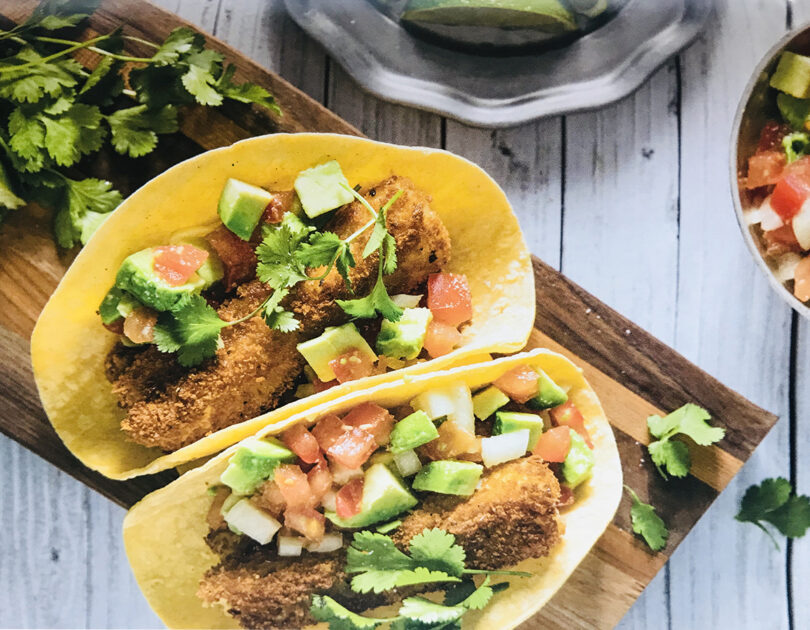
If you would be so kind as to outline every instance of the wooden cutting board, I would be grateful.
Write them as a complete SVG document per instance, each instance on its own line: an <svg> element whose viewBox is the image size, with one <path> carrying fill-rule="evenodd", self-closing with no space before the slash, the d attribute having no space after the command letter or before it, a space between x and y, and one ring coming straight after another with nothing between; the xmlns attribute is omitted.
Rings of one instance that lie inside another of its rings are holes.
<svg viewBox="0 0 810 630"><path fill-rule="evenodd" d="M667 548L654 554L630 531L629 500L625 496L611 525L569 581L537 616L523 625L526 630L545 628L608 628L615 625L778 419L724 386L535 257L537 316L529 347L546 346L568 355L583 368L601 400L616 434L626 481L644 500L653 503L672 531ZM12 214L0 231L0 427L0 431L125 508L175 476L173 472L124 482L111 481L87 469L68 453L51 428L41 408L31 372L28 341L36 318L75 254L57 250L51 236L49 213L38 207ZM258 83L273 91L285 115L278 117L254 107L231 103L218 110L189 108L181 113L181 133L162 138L157 152L133 161L109 153L85 167L86 173L109 178L126 194L180 159L254 135L277 132L318 131L360 135L357 130L279 77L267 71L212 37L208 42L238 66L237 77ZM652 413L664 413L692 401L710 410L716 424L726 427L728 436L718 445L702 449L692 445L693 477L665 482L650 464L644 446L648 441L645 418ZM185 21L142 0L105 0L84 36L88 37L126 23L126 33L158 41ZM36 0L0 0L0 17L18 23L36 6ZM92 55L80 60L92 66ZM131 53L147 53L133 46Z"/></svg>

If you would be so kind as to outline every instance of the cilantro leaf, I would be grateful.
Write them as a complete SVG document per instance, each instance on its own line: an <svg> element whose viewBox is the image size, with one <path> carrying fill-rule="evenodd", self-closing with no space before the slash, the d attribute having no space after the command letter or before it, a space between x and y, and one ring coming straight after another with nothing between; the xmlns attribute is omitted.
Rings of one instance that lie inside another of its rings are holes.
<svg viewBox="0 0 810 630"><path fill-rule="evenodd" d="M37 116L27 117L22 108L18 107L11 112L8 120L9 146L23 161L20 166L23 170L32 172L41 170L45 161L45 155L41 148L44 144L45 138L45 127Z"/></svg>
<svg viewBox="0 0 810 630"><path fill-rule="evenodd" d="M399 308L391 299L384 284L382 276L383 266L381 257L378 277L374 287L367 297L348 300L336 300L337 304L349 315L356 318L373 318L378 313L390 321L396 322L402 317L403 309Z"/></svg>
<svg viewBox="0 0 810 630"><path fill-rule="evenodd" d="M192 367L215 355L221 341L220 333L229 323L219 318L216 311L202 296L194 294L184 304L169 314L162 314L155 327L155 341L160 352L177 352L178 363L186 367Z"/></svg>
<svg viewBox="0 0 810 630"><path fill-rule="evenodd" d="M164 134L176 132L178 128L176 107L168 105L160 109L148 109L145 104L133 107L119 110L106 117L112 133L111 142L118 153L127 154L131 157L139 157L150 153L157 145L158 139L156 134Z"/></svg>
<svg viewBox="0 0 810 630"><path fill-rule="evenodd" d="M186 67L150 65L143 68L133 68L129 74L129 83L136 92L138 102L148 105L152 109L159 109L171 104L176 105L183 105L193 103L194 99L186 90L181 81L181 77Z"/></svg>
<svg viewBox="0 0 810 630"><path fill-rule="evenodd" d="M418 621L424 624L431 624L452 622L460 619L467 610L463 605L463 603L455 606L447 606L433 602L422 597L409 597L404 599L399 612L401 616Z"/></svg>
<svg viewBox="0 0 810 630"><path fill-rule="evenodd" d="M653 462L662 476L667 479L667 472L674 477L683 478L688 474L691 466L691 458L688 447L685 443L678 441L671 441L668 439L650 443L648 450Z"/></svg>
<svg viewBox="0 0 810 630"><path fill-rule="evenodd" d="M286 213L281 223L276 226L267 226L264 231L264 238L255 251L258 259L257 272L257 278L277 290L294 285L309 278L305 268L299 260L297 252L314 228L307 226L293 213Z"/></svg>
<svg viewBox="0 0 810 630"><path fill-rule="evenodd" d="M668 473L676 477L686 477L691 466L691 459L687 445L683 442L670 440L677 435L685 435L701 446L707 446L723 439L725 432L723 428L710 426L707 421L710 417L709 413L698 405L687 403L664 417L654 415L648 416L647 423L651 435L658 439L649 444L648 449L652 459L662 476L666 479Z"/></svg>
<svg viewBox="0 0 810 630"><path fill-rule="evenodd" d="M221 70L221 64L224 56L214 50L204 50L192 54L187 59L189 65L186 73L182 75L181 80L187 91L194 96L197 102L202 105L211 106L221 105L223 98L216 88L218 74Z"/></svg>
<svg viewBox="0 0 810 630"><path fill-rule="evenodd" d="M299 262L307 267L313 268L331 265L338 257L342 250L346 249L346 244L337 234L328 231L314 233L308 243L304 243L299 250L295 252L295 257Z"/></svg>
<svg viewBox="0 0 810 630"><path fill-rule="evenodd" d="M429 530L427 529L412 538L409 545L409 552L414 561L421 566L437 571L441 571L450 575L459 576L463 574L466 555L463 548L455 542L455 537L444 530L434 528Z"/></svg>
<svg viewBox="0 0 810 630"><path fill-rule="evenodd" d="M753 485L748 488L742 499L739 511L735 518L741 522L749 522L755 524L768 534L777 546L776 541L768 530L764 527L763 521L772 525L782 534L789 538L796 538L803 537L810 525L810 497L804 495L798 496L792 493L792 489L789 481L781 477L766 479L759 485Z"/></svg>
<svg viewBox="0 0 810 630"><path fill-rule="evenodd" d="M170 65L178 61L181 55L187 54L193 50L201 50L204 44L204 38L189 27L179 27L174 29L154 54L152 58L153 62L158 66L165 65Z"/></svg>
<svg viewBox="0 0 810 630"><path fill-rule="evenodd" d="M11 185L6 168L0 162L0 208L13 210L18 209L26 204L25 200L16 195Z"/></svg>
<svg viewBox="0 0 810 630"><path fill-rule="evenodd" d="M225 69L218 81L216 87L217 91L227 98L241 102L248 103L254 103L265 107L280 116L281 111L274 98L266 89L258 85L246 82L239 84L234 83L232 79L235 73L236 68L233 64L229 64Z"/></svg>
<svg viewBox="0 0 810 630"><path fill-rule="evenodd" d="M355 573L370 570L380 569L393 570L410 569L414 566L412 560L395 546L391 538L385 535L365 530L355 533L351 544L347 551L347 561L345 569L345 573Z"/></svg>
<svg viewBox="0 0 810 630"><path fill-rule="evenodd" d="M328 622L330 630L370 630L376 628L388 619L375 619L362 616L350 611L329 596L313 594L311 602L310 613L317 621Z"/></svg>
<svg viewBox="0 0 810 630"><path fill-rule="evenodd" d="M631 519L633 531L637 534L641 535L650 548L654 551L658 551L663 549L669 536L669 532L664 522L656 513L654 509L651 505L643 503L632 489L625 485L625 488L631 496L632 500L631 513Z"/></svg>
<svg viewBox="0 0 810 630"><path fill-rule="evenodd" d="M279 330L282 332L291 332L299 328L300 323L295 317L293 313L285 310L279 303L290 293L287 289L278 289L270 296L260 308L260 314L269 328Z"/></svg>
<svg viewBox="0 0 810 630"><path fill-rule="evenodd" d="M98 107L77 103L58 116L41 116L40 119L45 127L45 147L50 155L59 166L70 166L74 164L84 155L98 150L101 146L106 135L106 129L101 126L102 115Z"/></svg>
<svg viewBox="0 0 810 630"><path fill-rule="evenodd" d="M80 64L71 58L64 58L43 63L43 57L31 47L25 47L13 57L0 61L0 97L21 103L35 103L47 96L57 97L64 89L74 87L86 74ZM16 66L24 66L17 70Z"/></svg>
<svg viewBox="0 0 810 630"><path fill-rule="evenodd" d="M85 217L88 211L103 214L110 212L118 206L123 199L119 191L113 189L110 182L93 178L78 180L63 177L65 188L64 199L55 219L55 230L59 245L65 248L69 248L80 242L83 232L89 239Z"/></svg>
<svg viewBox="0 0 810 630"><path fill-rule="evenodd" d="M424 567L415 567L417 568L396 570L382 569L378 570L372 569L354 576L351 581L352 590L359 593L366 593L370 592L379 593L398 587L420 584L451 582L460 582L460 579L441 571L433 571Z"/></svg>

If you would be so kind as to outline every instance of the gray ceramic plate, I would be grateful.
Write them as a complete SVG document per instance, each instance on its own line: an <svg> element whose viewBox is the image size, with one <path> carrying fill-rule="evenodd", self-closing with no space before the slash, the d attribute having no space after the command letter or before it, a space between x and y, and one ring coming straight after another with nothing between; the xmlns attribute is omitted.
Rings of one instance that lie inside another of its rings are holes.
<svg viewBox="0 0 810 630"><path fill-rule="evenodd" d="M545 116L598 107L620 99L636 89L657 67L687 44L700 32L711 10L712 0L630 0L610 22L564 48L537 53L504 57L478 56L440 47L416 38L365 0L286 0L287 9L293 18L304 30L321 43L357 82L380 98L433 111L475 125L490 127L510 126Z"/></svg>

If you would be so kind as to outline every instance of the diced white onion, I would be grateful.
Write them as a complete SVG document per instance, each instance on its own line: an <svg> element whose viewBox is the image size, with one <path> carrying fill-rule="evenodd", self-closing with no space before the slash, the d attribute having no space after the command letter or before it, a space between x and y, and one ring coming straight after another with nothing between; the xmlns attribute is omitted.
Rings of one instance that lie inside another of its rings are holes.
<svg viewBox="0 0 810 630"><path fill-rule="evenodd" d="M487 467L491 467L523 456L527 450L530 433L529 429L522 429L517 431L512 432L481 439L482 455L483 464Z"/></svg>
<svg viewBox="0 0 810 630"><path fill-rule="evenodd" d="M280 535L277 540L278 546L278 556L300 556L303 548L303 539L298 537L286 536L282 536Z"/></svg>
<svg viewBox="0 0 810 630"><path fill-rule="evenodd" d="M281 527L281 523L263 510L257 507L247 499L240 499L225 515L225 520L229 525L263 545L269 543Z"/></svg>
<svg viewBox="0 0 810 630"><path fill-rule="evenodd" d="M417 454L413 449L410 449L393 455L394 461L399 472L402 477L407 477L417 473L422 467L422 465Z"/></svg>
<svg viewBox="0 0 810 630"><path fill-rule="evenodd" d="M445 416L450 420L454 421L459 428L472 434L476 431L471 392L468 386L462 382L442 388L426 391L414 398L409 405L416 410L423 410L433 420Z"/></svg>
<svg viewBox="0 0 810 630"><path fill-rule="evenodd" d="M778 261L778 266L774 273L775 277L781 282L786 282L794 279L795 271L797 265L803 259L800 255L794 252L788 252L781 256Z"/></svg>
<svg viewBox="0 0 810 630"><path fill-rule="evenodd" d="M316 553L327 553L341 549L343 546L343 537L341 533L331 533L326 535L318 542L311 542L306 544L306 549L311 552Z"/></svg>
<svg viewBox="0 0 810 630"><path fill-rule="evenodd" d="M333 490L328 490L324 495L321 501L321 505L327 510L332 512L336 512L336 495L337 493Z"/></svg>
<svg viewBox="0 0 810 630"><path fill-rule="evenodd" d="M763 215L762 211L756 207L752 209L746 210L743 212L743 216L747 225L755 225L761 223Z"/></svg>
<svg viewBox="0 0 810 630"><path fill-rule="evenodd" d="M795 237L802 249L806 250L810 249L810 198L802 206L798 213L792 218L792 226Z"/></svg>
<svg viewBox="0 0 810 630"><path fill-rule="evenodd" d="M764 200L759 209L759 211L761 216L760 223L763 230L768 231L777 229L783 226L784 222L777 212L774 211L770 204L770 196Z"/></svg>
<svg viewBox="0 0 810 630"><path fill-rule="evenodd" d="M333 478L333 482L338 485L344 485L355 478L361 477L364 475L363 468L351 469L335 461L330 461L329 467Z"/></svg>
<svg viewBox="0 0 810 630"><path fill-rule="evenodd" d="M417 308L422 298L421 294L417 295L399 294L391 296L393 303L400 308Z"/></svg>

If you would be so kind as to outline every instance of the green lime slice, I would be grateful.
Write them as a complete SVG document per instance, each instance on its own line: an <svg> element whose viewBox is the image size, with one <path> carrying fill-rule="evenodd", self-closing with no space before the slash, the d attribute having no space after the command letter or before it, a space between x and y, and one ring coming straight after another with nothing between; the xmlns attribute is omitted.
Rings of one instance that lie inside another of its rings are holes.
<svg viewBox="0 0 810 630"><path fill-rule="evenodd" d="M400 19L419 25L434 24L433 25L490 27L510 29L532 29L552 33L562 33L574 31L577 27L573 14L558 0L410 0Z"/></svg>

